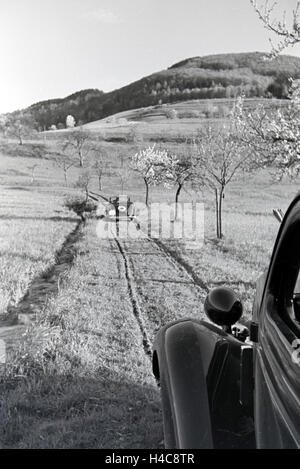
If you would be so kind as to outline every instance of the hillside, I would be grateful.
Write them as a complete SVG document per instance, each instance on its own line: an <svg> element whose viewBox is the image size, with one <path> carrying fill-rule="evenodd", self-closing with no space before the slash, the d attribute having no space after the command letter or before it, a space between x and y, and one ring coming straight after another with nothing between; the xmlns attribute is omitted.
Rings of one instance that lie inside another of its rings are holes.
<svg viewBox="0 0 300 469"><path fill-rule="evenodd" d="M179 143L185 142L186 138L192 138L196 136L203 125L208 125L219 126L227 122L235 101L233 98L224 98L222 99L198 99L169 103L124 111L115 114L99 120L84 124L82 128L96 134L103 140L107 142L117 142L121 143L125 142L142 141L144 142ZM266 99L264 105L265 109L271 111L280 108L285 108L289 100L280 99ZM246 98L244 102L245 109L250 110L256 109L258 105L262 103L262 98ZM48 132L47 138L57 138L70 130L54 132Z"/></svg>
<svg viewBox="0 0 300 469"><path fill-rule="evenodd" d="M232 98L243 92L247 98L268 98L272 97L281 98L287 98L288 81L289 77L300 78L300 58L296 57L283 55L273 60L266 60L266 55L259 52L251 53L223 54L189 58L171 66L167 69L148 76L121 88L107 93L94 89L84 90L71 95L63 99L50 100L37 103L24 110L14 113L15 117L29 114L35 120L37 129L44 130L53 125L63 128L67 114L72 114L78 124L82 124L100 119L119 112L132 109L163 104L196 99Z"/></svg>

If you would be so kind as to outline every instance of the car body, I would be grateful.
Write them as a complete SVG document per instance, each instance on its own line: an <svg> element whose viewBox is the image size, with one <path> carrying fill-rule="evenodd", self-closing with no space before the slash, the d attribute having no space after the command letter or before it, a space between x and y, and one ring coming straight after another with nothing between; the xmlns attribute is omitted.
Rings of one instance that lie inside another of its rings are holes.
<svg viewBox="0 0 300 469"><path fill-rule="evenodd" d="M135 204L131 201L129 196L123 194L109 197L104 196L91 191L90 191L88 195L91 199L98 202L102 199L105 203L99 204L97 212L97 218L105 222L112 222L116 224L118 234L119 228L119 223L124 222L128 223L133 221L138 231L140 228L140 224L136 216Z"/></svg>
<svg viewBox="0 0 300 469"><path fill-rule="evenodd" d="M120 195L116 196L109 197L109 201L105 209L105 214L104 216L106 221L113 221L120 220L131 221L134 216L134 206L130 199L130 197L126 195Z"/></svg>
<svg viewBox="0 0 300 469"><path fill-rule="evenodd" d="M245 327L233 326L234 318L227 316L232 310L221 298L217 307L211 299L216 295L226 298L235 294L221 287L209 293L206 310L218 325L203 320L185 319L167 324L158 332L153 349L153 372L160 385L164 425L165 444L166 448L300 448L300 347L300 275L300 193L292 202L281 223L268 269L258 280L253 306L253 317L248 325L249 337Z"/></svg>

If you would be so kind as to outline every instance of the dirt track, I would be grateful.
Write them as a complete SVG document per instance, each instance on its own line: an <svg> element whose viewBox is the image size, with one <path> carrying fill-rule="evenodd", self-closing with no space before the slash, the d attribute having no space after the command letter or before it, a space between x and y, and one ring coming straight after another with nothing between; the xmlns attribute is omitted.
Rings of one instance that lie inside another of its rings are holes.
<svg viewBox="0 0 300 469"><path fill-rule="evenodd" d="M143 333L151 344L158 329L169 321L185 317L203 317L202 306L206 291L197 285L191 276L181 264L169 255L153 240L148 238L135 240L116 240L118 251L112 246L112 252L117 256L121 255L129 273L129 288L134 290L135 301L138 305L139 313L139 319L143 328Z"/></svg>
<svg viewBox="0 0 300 469"><path fill-rule="evenodd" d="M70 316L70 325L78 331L78 337L85 343L88 338L91 349L84 349L88 360L82 371L73 370L70 385L71 406L77 408L73 400L73 392L79 388L83 390L78 407L85 405L86 413L80 415L80 426L89 429L81 436L78 419L64 419L63 413L56 424L55 417L51 424L55 431L49 439L48 430L48 420L44 421L40 412L35 424L30 423L33 430L21 437L21 442L7 441L5 447L41 447L45 448L60 447L134 448L157 448L163 446L162 421L159 392L152 374L151 355L153 340L158 329L169 321L185 317L203 317L202 306L206 291L181 264L153 240L147 238L131 240L97 238L94 223L89 223L83 230L82 236L75 239L72 246L68 244L61 251L51 272L61 271L58 267L59 259L66 259L65 254L71 250L69 280L58 295L58 312L60 307L59 297L68 298L68 309L66 317ZM56 378L52 378L53 396L46 404L40 395L36 401L37 410L46 407L48 416L69 398L67 392L58 398L56 392ZM43 288L43 275L32 283L39 286L40 297L33 303L43 305L47 298L47 288ZM65 378L58 375L57 389L61 387L60 380ZM34 433L43 435L41 440L33 438ZM47 376L41 376L42 381L48 387ZM94 379L83 380L82 373ZM45 275L45 286L50 279ZM30 407L30 416L36 411ZM21 410L22 417L26 422L26 416ZM21 303L18 312L23 312ZM69 406L64 404L64 413ZM92 404L96 396L96 407ZM93 424L89 423L92 414ZM57 292L51 291L55 298ZM41 306L39 313L44 314Z"/></svg>

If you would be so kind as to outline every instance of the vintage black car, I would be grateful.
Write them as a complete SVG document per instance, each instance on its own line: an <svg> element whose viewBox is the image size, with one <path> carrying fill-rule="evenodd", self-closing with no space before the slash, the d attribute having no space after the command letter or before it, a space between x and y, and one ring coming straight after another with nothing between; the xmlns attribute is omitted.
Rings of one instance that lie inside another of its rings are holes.
<svg viewBox="0 0 300 469"><path fill-rule="evenodd" d="M99 201L99 199L103 199L106 203L104 213L98 217L104 221L118 223L123 221L128 222L134 222L137 229L140 229L140 225L138 221L136 216L134 203L133 203L128 195L118 195L109 197L105 197L99 194L89 191L89 197L96 201Z"/></svg>
<svg viewBox="0 0 300 469"><path fill-rule="evenodd" d="M130 199L127 195L121 195L117 196L109 197L109 202L105 209L105 219L108 221L113 221L119 219L131 220L131 217L134 215L133 210L133 204Z"/></svg>
<svg viewBox="0 0 300 469"><path fill-rule="evenodd" d="M186 319L169 323L158 332L153 351L153 372L160 385L164 424L165 447L173 448L300 448L300 290L299 286L300 254L300 192L291 204L281 223L268 270L257 282L257 290L253 306L253 317L248 327L235 325L240 319L242 312L241 302L232 290L222 287L210 291L206 299L204 308L211 322L200 320Z"/></svg>

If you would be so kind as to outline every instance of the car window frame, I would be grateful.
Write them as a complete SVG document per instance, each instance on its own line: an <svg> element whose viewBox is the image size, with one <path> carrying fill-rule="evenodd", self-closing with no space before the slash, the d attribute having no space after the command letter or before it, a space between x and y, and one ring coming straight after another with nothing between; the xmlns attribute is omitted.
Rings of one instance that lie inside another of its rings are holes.
<svg viewBox="0 0 300 469"><path fill-rule="evenodd" d="M274 319L281 331L291 343L295 338L300 338L300 324L292 314L293 308L292 300L300 268L300 191L289 207L281 224L275 243L267 275L261 307ZM299 241L297 242L297 232ZM271 301L272 307L269 306Z"/></svg>

